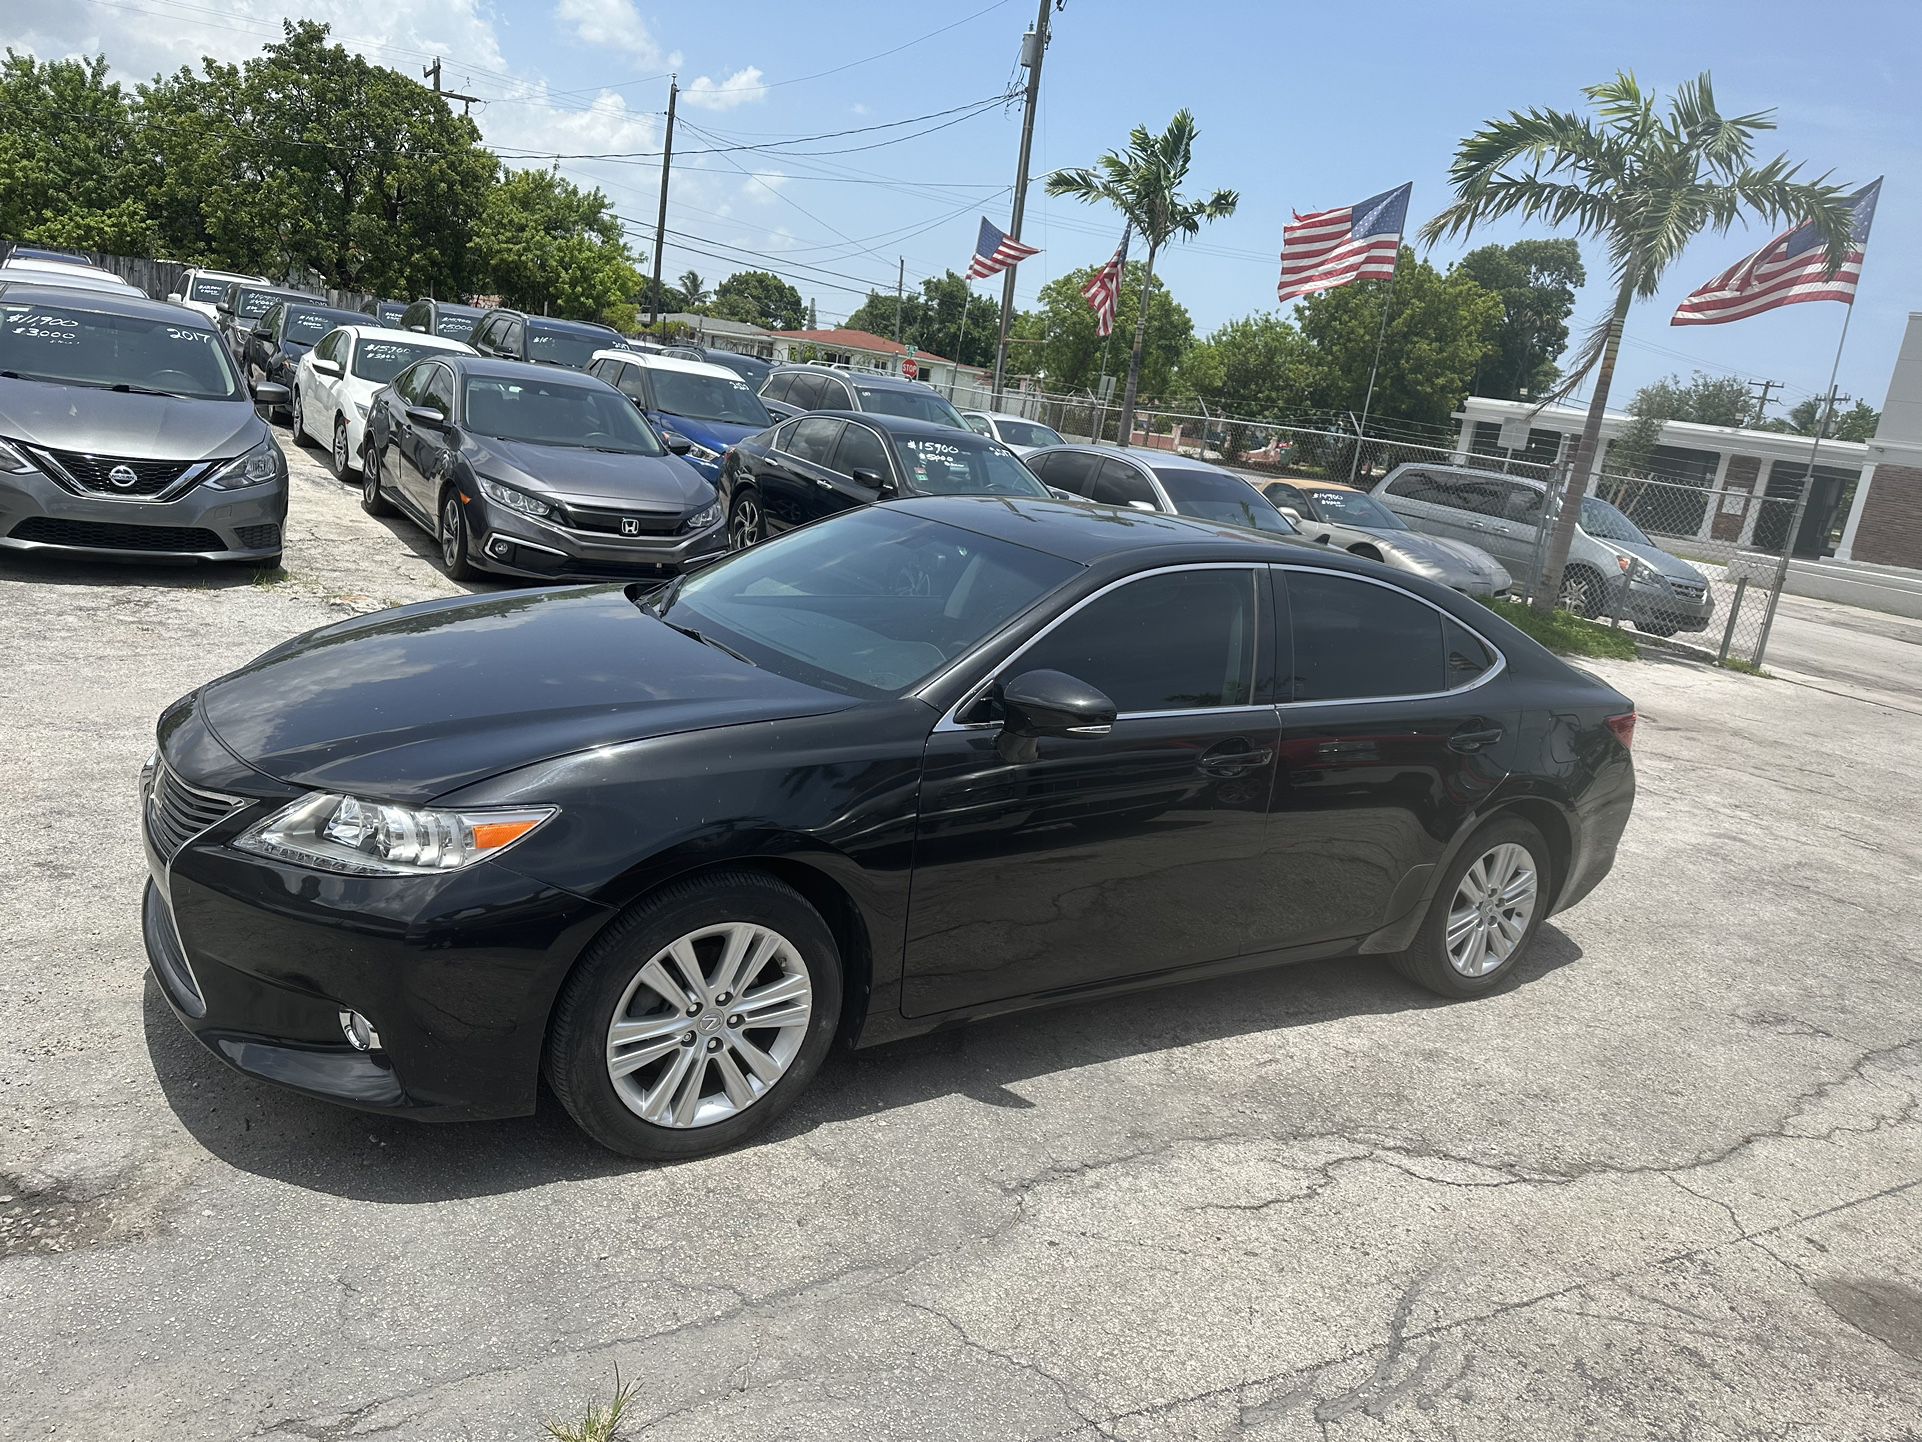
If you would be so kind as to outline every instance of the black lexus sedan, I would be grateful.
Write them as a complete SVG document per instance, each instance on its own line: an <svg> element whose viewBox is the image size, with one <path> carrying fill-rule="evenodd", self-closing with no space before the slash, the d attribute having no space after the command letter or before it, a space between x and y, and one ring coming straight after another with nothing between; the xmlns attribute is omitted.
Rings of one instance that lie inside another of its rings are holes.
<svg viewBox="0 0 1922 1442"><path fill-rule="evenodd" d="M870 412L823 412L796 417L738 442L724 454L719 485L731 545L738 548L844 510L900 496L978 494L1041 498L1051 493L1010 450L996 441L937 423Z"/></svg>
<svg viewBox="0 0 1922 1442"><path fill-rule="evenodd" d="M1412 979L1451 998L1484 995L1518 972L1545 917L1583 898L1609 871L1633 801L1633 705L1471 601L1349 556L1173 516L1009 497L943 497L862 508L719 561L660 589L602 586L441 600L343 622L290 641L167 708L144 783L145 941L161 989L188 1029L238 1070L341 1103L421 1117L496 1117L532 1111L542 1074L583 1129L618 1152L667 1159L724 1148L765 1126L804 1090L837 1036L867 1045L998 1012L1308 958L1386 954Z"/></svg>
<svg viewBox="0 0 1922 1442"><path fill-rule="evenodd" d="M688 442L664 443L624 395L599 378L551 366L439 352L403 370L375 396L366 421L362 461L362 508L378 517L398 509L438 538L446 574L459 581L483 572L531 579L660 578L676 574L689 559L726 548L724 515L713 486L678 454Z"/></svg>
<svg viewBox="0 0 1922 1442"><path fill-rule="evenodd" d="M245 334L240 358L243 375L252 391L268 383L290 394L299 360L321 339L338 326L364 323L366 317L362 313L330 307L319 301L286 300L273 302ZM266 403L269 419L292 419L291 401Z"/></svg>

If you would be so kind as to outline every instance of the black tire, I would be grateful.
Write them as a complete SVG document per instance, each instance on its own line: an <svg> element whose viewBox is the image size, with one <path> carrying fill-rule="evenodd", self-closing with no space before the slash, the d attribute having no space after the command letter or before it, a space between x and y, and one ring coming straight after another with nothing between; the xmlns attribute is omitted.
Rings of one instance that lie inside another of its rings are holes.
<svg viewBox="0 0 1922 1442"><path fill-rule="evenodd" d="M387 517L396 513L393 504L386 499L380 488L381 460L378 448L370 441L363 449L361 504L363 510L372 517Z"/></svg>
<svg viewBox="0 0 1922 1442"><path fill-rule="evenodd" d="M344 416L336 415L330 447L330 455L337 479L345 483L350 480L350 468L347 463L348 455L346 422Z"/></svg>
<svg viewBox="0 0 1922 1442"><path fill-rule="evenodd" d="M1463 999L1484 995L1505 985L1526 961L1532 942L1544 919L1553 885L1550 852L1540 832L1533 824L1518 816L1498 816L1481 827L1467 840L1441 880L1423 924L1405 953L1391 959L1397 970L1408 979L1444 997ZM1467 975L1451 961L1445 937L1457 892L1470 868L1496 848L1505 845L1520 846L1530 854L1535 878L1534 903L1519 941L1501 963L1481 975Z"/></svg>
<svg viewBox="0 0 1922 1442"><path fill-rule="evenodd" d="M1580 617L1592 619L1601 614L1605 597L1605 583L1602 577L1585 566L1567 566L1564 570L1561 586L1559 604Z"/></svg>
<svg viewBox="0 0 1922 1442"><path fill-rule="evenodd" d="M461 581L472 579L479 573L472 560L472 537L457 487L449 485L442 488L435 535L440 544L443 569L450 580Z"/></svg>
<svg viewBox="0 0 1922 1442"><path fill-rule="evenodd" d="M289 417L290 437L295 445L302 445L307 438L302 419L303 413L297 386L292 389L289 407Z"/></svg>
<svg viewBox="0 0 1922 1442"><path fill-rule="evenodd" d="M801 1095L830 1050L839 1025L843 983L841 958L831 931L818 912L794 889L761 871L727 870L672 883L634 905L591 945L563 987L551 1018L544 1067L549 1085L579 1127L600 1144L624 1155L652 1161L678 1160L727 1149L764 1130ZM781 1075L764 1094L724 1119L702 1126L672 1127L645 1121L618 1093L607 1063L609 1027L636 974L669 945L699 928L734 921L769 927L790 942L806 968L812 992L804 1039Z"/></svg>
<svg viewBox="0 0 1922 1442"><path fill-rule="evenodd" d="M758 492L752 486L738 488L731 499L728 523L728 542L730 550L740 550L757 543L766 537L765 517L759 506Z"/></svg>

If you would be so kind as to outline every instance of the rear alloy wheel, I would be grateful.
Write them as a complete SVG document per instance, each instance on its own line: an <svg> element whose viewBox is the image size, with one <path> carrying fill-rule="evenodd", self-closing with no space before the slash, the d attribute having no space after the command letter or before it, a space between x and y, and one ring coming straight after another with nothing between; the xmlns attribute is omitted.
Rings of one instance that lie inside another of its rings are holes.
<svg viewBox="0 0 1922 1442"><path fill-rule="evenodd" d="M1503 984L1516 968L1545 915L1548 878L1548 850L1539 830L1519 817L1497 817L1470 838L1445 877L1411 946L1394 964L1406 977L1444 996L1463 998L1479 996Z"/></svg>
<svg viewBox="0 0 1922 1442"><path fill-rule="evenodd" d="M449 485L444 489L440 514L439 537L444 571L451 580L460 581L472 579L477 573L471 559L471 536L457 486Z"/></svg>
<svg viewBox="0 0 1922 1442"><path fill-rule="evenodd" d="M591 948L565 986L556 1007L545 1066L550 1084L576 1122L602 1145L631 1156L664 1161L719 1150L763 1129L798 1096L822 1062L839 1024L842 972L838 949L822 917L793 889L762 872L722 872L671 885L635 907Z"/></svg>
<svg viewBox="0 0 1922 1442"><path fill-rule="evenodd" d="M336 478L344 482L349 479L349 450L347 428L344 416L337 416L333 428L331 452Z"/></svg>
<svg viewBox="0 0 1922 1442"><path fill-rule="evenodd" d="M738 492L734 498L729 520L729 541L731 549L740 550L758 543L764 536L765 529L763 517L758 505L758 495L751 489L745 489Z"/></svg>
<svg viewBox="0 0 1922 1442"><path fill-rule="evenodd" d="M362 463L361 505L363 510L371 516L382 517L394 514L394 508L382 493L381 486L382 460L378 447L369 440L363 448Z"/></svg>

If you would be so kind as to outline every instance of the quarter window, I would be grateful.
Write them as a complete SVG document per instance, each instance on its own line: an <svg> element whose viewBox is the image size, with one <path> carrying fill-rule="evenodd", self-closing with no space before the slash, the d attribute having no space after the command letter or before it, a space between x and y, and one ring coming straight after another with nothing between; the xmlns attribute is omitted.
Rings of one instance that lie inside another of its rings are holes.
<svg viewBox="0 0 1922 1442"><path fill-rule="evenodd" d="M1460 689L1487 672L1494 663L1494 656L1485 643L1452 618L1443 617L1442 628L1445 653L1446 680L1449 690Z"/></svg>
<svg viewBox="0 0 1922 1442"><path fill-rule="evenodd" d="M1096 599L1067 618L1010 665L1009 675L1044 668L1063 672L1103 691L1123 714L1251 704L1257 625L1256 577L1252 570L1202 569L1166 573L1135 580Z"/></svg>
<svg viewBox="0 0 1922 1442"><path fill-rule="evenodd" d="M1291 571L1285 573L1293 638L1293 677L1283 696L1297 702L1432 695L1473 679L1471 674L1454 683L1444 666L1443 613L1400 591L1344 575Z"/></svg>

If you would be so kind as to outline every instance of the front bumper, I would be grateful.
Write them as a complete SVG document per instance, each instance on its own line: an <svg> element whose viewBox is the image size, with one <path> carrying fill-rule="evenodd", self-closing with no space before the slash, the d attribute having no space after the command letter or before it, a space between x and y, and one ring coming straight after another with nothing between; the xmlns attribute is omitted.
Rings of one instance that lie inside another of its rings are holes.
<svg viewBox="0 0 1922 1442"><path fill-rule="evenodd" d="M37 472L0 475L0 548L143 560L248 561L268 558L280 554L289 493L284 479L237 491L217 491L200 485L169 501L78 496Z"/></svg>
<svg viewBox="0 0 1922 1442"><path fill-rule="evenodd" d="M1699 596L1678 593L1665 586L1629 584L1624 618L1638 625L1658 626L1679 631L1699 632L1707 629L1714 615L1715 605L1713 592L1705 587ZM1620 605L1622 592L1618 587L1614 599Z"/></svg>
<svg viewBox="0 0 1922 1442"><path fill-rule="evenodd" d="M182 1025L226 1064L248 1075L340 1104L431 1121L528 1115L535 1107L541 1048L554 995L581 949L610 913L603 907L491 863L437 877L351 879L235 852L227 842L288 797L242 797L240 788L265 780L228 760L192 784L241 798L239 807L169 856L157 841L151 801L143 799L142 832L151 874L142 903L143 936L154 977ZM359 1011L379 1034L378 1048L359 1051L342 1035L342 1011ZM166 744L169 754L218 752L202 726L198 745Z"/></svg>
<svg viewBox="0 0 1922 1442"><path fill-rule="evenodd" d="M542 524L489 503L482 515L473 559L486 570L511 576L550 581L584 581L614 579L661 579L679 574L690 559L726 550L727 538L725 521L689 535L621 537L599 533L585 533Z"/></svg>

